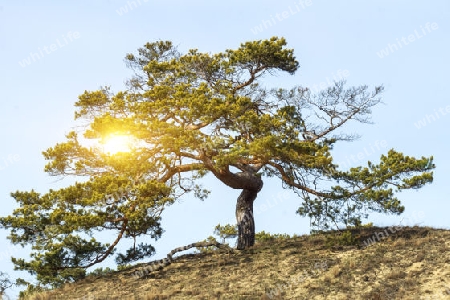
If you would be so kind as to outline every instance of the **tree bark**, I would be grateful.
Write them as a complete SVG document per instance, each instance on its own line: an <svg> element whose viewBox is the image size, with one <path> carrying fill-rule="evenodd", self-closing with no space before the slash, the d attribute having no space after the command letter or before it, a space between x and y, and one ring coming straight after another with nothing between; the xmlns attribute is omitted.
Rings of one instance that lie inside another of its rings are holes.
<svg viewBox="0 0 450 300"><path fill-rule="evenodd" d="M237 250L242 250L250 247L254 245L255 241L255 226L253 212L253 203L257 196L259 190L250 190L244 189L239 196L237 200L236 211L236 215L238 230Z"/></svg>
<svg viewBox="0 0 450 300"><path fill-rule="evenodd" d="M211 159L202 153L202 158L207 168L221 181L233 189L241 189L242 191L237 200L236 209L236 215L238 230L237 250L242 250L253 246L255 242L255 227L253 213L253 203L263 186L263 182L260 175L256 174L260 167L254 167L240 163L238 168L243 172L233 173L230 169L230 165L218 170Z"/></svg>

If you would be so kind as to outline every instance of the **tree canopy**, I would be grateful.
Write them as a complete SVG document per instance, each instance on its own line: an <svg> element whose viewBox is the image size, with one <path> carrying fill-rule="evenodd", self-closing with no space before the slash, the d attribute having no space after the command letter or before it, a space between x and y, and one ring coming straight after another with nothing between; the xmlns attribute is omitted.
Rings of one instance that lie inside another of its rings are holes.
<svg viewBox="0 0 450 300"><path fill-rule="evenodd" d="M35 191L11 193L19 207L9 216L0 218L1 227L9 230L11 243L32 246L31 260L13 258L16 269L28 271L44 284L56 284L84 277L86 269L114 254L120 239L128 238L133 241L129 250L116 256L117 264L124 264L150 256L155 250L148 240L158 238L162 235L161 214L165 207L188 193L204 200L210 191L201 184L203 176L210 174L229 187L242 190L236 205L238 232L238 249L250 248L254 242L253 203L267 178L274 177L299 196L299 214L311 218L313 226L324 229L336 224L357 226L372 212L399 214L405 209L394 193L406 189L417 189L433 181L433 157L413 158L391 149L376 162L344 170L333 162L331 151L336 142L353 141L357 136L342 130L348 122L370 123L371 108L381 102L382 85L370 90L367 86L347 87L343 81L314 94L306 87L296 86L291 89L268 89L265 81L277 72L295 73L300 65L283 37L243 43L239 48L213 54L190 50L182 55L170 41L159 41L145 44L136 54L128 54L124 60L134 74L127 82L126 90L113 93L109 87L82 93L75 105L75 118L87 122L83 130L69 133L65 142L59 143L42 153L48 162L44 171L53 176L78 176L81 181L67 187L42 194ZM100 142L112 134L130 135L134 141L131 150L114 154L106 153L94 143L87 147L86 141ZM108 244L98 237L98 233L106 230L116 235Z"/></svg>

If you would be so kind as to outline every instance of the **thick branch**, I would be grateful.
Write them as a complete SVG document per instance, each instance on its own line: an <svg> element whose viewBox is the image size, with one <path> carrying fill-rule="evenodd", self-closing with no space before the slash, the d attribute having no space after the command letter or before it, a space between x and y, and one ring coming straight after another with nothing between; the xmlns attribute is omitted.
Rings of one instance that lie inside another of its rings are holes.
<svg viewBox="0 0 450 300"><path fill-rule="evenodd" d="M307 192L314 195L321 197L330 198L332 195L328 193L317 192L317 191L295 182L292 178L289 177L282 166L273 162L272 162L267 163L276 169L277 169L280 175L282 180L287 184L291 186Z"/></svg>
<svg viewBox="0 0 450 300"><path fill-rule="evenodd" d="M171 167L159 180L161 182L165 182L174 176L175 174L185 172L197 170L200 170L204 168L203 164L199 163L190 163L192 164L188 164Z"/></svg>
<svg viewBox="0 0 450 300"><path fill-rule="evenodd" d="M234 173L230 171L227 166L227 169L222 169L218 171L213 171L213 174L220 180L227 185L234 189L243 189L259 191L262 186L262 180L258 177L251 173L245 172Z"/></svg>
<svg viewBox="0 0 450 300"><path fill-rule="evenodd" d="M209 123L203 122L202 123L196 124L187 125L185 128L187 130L197 130L205 127L209 125Z"/></svg>
<svg viewBox="0 0 450 300"><path fill-rule="evenodd" d="M121 231L119 233L116 239L101 256L97 255L97 256L94 261L93 261L87 265L81 267L87 269L88 268L94 265L103 261L109 256L123 236L127 228L128 220L125 220L122 225ZM64 268L59 268L62 269L66 269Z"/></svg>
<svg viewBox="0 0 450 300"><path fill-rule="evenodd" d="M196 242L198 243L193 243L183 247L179 247L174 249L169 253L168 253L166 258L148 263L147 266L139 271L134 272L135 276L140 278L146 276L151 272L156 270L160 270L169 265L174 261L173 256L175 253L183 251L190 249L194 247L211 247L213 246L219 248L229 248L229 246L227 245L216 242Z"/></svg>
<svg viewBox="0 0 450 300"><path fill-rule="evenodd" d="M244 163L240 163L232 164L232 166L233 166L244 172L255 173L256 173L265 165L262 163L250 162L246 162Z"/></svg>
<svg viewBox="0 0 450 300"><path fill-rule="evenodd" d="M262 187L262 179L253 172L244 172L234 173L229 170L229 165L223 168L217 169L211 159L203 155L203 160L206 166L215 176L218 179L228 186L234 189L245 189L255 191L259 191Z"/></svg>
<svg viewBox="0 0 450 300"><path fill-rule="evenodd" d="M234 86L233 92L235 92L253 83L255 79L259 77L259 75L257 76L256 74L268 68L266 67L261 66L253 70L249 70L250 76L250 78L245 82L235 87Z"/></svg>

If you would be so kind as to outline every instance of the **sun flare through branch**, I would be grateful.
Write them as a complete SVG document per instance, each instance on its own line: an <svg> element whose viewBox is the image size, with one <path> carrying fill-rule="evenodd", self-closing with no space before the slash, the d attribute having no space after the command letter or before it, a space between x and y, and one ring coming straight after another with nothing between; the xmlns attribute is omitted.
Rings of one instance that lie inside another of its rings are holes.
<svg viewBox="0 0 450 300"><path fill-rule="evenodd" d="M104 139L101 143L103 148L103 152L112 155L122 152L130 152L132 148L133 144L133 138L127 135L117 135L113 134Z"/></svg>

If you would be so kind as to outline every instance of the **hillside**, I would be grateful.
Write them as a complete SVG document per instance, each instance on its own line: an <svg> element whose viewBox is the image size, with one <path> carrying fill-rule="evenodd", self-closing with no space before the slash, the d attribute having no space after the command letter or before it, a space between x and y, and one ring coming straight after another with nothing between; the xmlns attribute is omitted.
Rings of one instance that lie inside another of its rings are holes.
<svg viewBox="0 0 450 300"><path fill-rule="evenodd" d="M335 233L315 235L306 235L292 238L260 241L251 249L245 251L227 250L218 250L205 253L180 255L175 259L173 263L162 270L151 272L143 278L137 278L135 274L145 266L143 265L101 276L90 276L76 283L68 284L60 289L30 296L26 299L34 300L65 299L94 300L113 299L317 299L450 299L450 231L425 227L405 227L385 228L371 227L352 231L352 235L340 236ZM370 238L374 244L366 246Z"/></svg>

